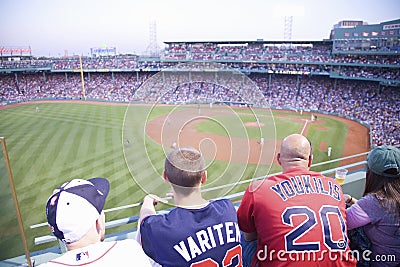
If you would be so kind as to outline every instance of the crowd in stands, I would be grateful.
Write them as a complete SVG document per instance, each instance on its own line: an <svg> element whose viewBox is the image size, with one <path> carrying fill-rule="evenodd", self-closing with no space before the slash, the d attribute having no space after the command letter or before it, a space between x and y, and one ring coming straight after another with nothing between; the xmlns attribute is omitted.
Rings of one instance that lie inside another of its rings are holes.
<svg viewBox="0 0 400 267"><path fill-rule="evenodd" d="M96 73L90 73L85 76L84 83L85 92L83 93L81 78L79 73L52 73L44 75L32 74L17 75L17 78L13 75L4 75L0 76L0 101L23 102L31 101L35 99L44 99L48 98L55 99L81 99L86 98L112 101L129 102L134 92L146 79L150 74L137 75L122 73L110 73L106 74Z"/></svg>
<svg viewBox="0 0 400 267"><path fill-rule="evenodd" d="M331 72L337 72L340 76L353 78L393 80L400 80L400 70L396 67L400 62L400 55L378 55L370 54L362 55L340 54L332 51L332 44L300 44L296 45L282 44L265 44L261 43L249 44L192 43L176 43L169 45L158 59L147 59L132 55L124 55L101 57L91 57L85 56L80 59L76 56L66 58L62 57L56 58L26 58L9 61L4 58L0 60L0 69L23 68L45 68L56 71L65 70L79 70L82 66L83 70L105 71L116 70L121 71L144 70L159 70L176 65L181 61L211 61L221 61L233 68L245 71L262 71L272 73L300 72L305 73L315 72L327 74Z"/></svg>
<svg viewBox="0 0 400 267"><path fill-rule="evenodd" d="M36 99L97 99L122 102L137 101L151 102L156 101L171 103L193 101L217 101L244 102L300 110L316 110L335 113L364 121L372 125L372 140L374 144L387 144L400 143L399 128L400 110L398 88L385 88L376 81L386 80L388 84L396 83L400 84L400 70L397 66L400 62L400 55L344 54L332 50L332 43L290 45L286 44L244 43L214 43L171 43L158 60L148 60L132 55L123 55L103 57L36 58L32 57L23 57L11 60L0 59L0 69L35 69L44 68L46 72L4 72L0 77L0 102L24 102ZM196 71L207 69L220 69L225 67L248 74L261 90L262 94L258 95L252 87L233 77L225 78L222 74L216 79L213 73L196 77ZM153 76L157 71L168 68L181 69L190 69L193 73L191 77L187 75L163 74L162 79ZM85 69L83 92L79 69ZM328 75L333 74L348 79L331 79ZM224 65L210 61L224 61ZM202 63L187 63L194 60Z"/></svg>
<svg viewBox="0 0 400 267"><path fill-rule="evenodd" d="M177 76L173 74L162 76L153 72L137 72L135 73L86 73L84 81L86 98L120 102L139 101L161 101L166 103L198 101L210 101L252 102L258 105L267 105L273 107L308 111L313 110L339 114L360 120L371 125L371 136L373 144L400 144L400 138L400 95L396 87L383 87L373 82L332 79L322 76L263 74L252 74L248 76L259 88L263 99L257 91L252 89L252 85L244 83L240 75L236 75L238 80L226 78L221 74L217 81L213 73L196 77L195 72L191 78L187 75ZM0 102L25 102L43 98L62 99L84 99L80 73L50 73L48 74L4 74L0 76ZM170 88L163 85L169 84Z"/></svg>
<svg viewBox="0 0 400 267"><path fill-rule="evenodd" d="M54 60L54 64L52 68L55 70L61 70L80 69L80 65L82 61L82 69L116 69L120 70L129 69L134 69L136 66L136 56L111 56L109 57L84 57L80 59L76 57L68 59L60 59Z"/></svg>
<svg viewBox="0 0 400 267"><path fill-rule="evenodd" d="M252 78L264 92L269 102L270 106L277 107L285 107L300 110L318 110L358 119L371 125L371 133L372 143L376 145L385 144L398 144L400 141L399 127L400 119L400 95L397 88L380 88L376 83L359 81L343 80L337 80L336 89L334 83L335 80L325 77L303 76L299 81L291 76L285 75L281 76L277 79L273 79L270 85L266 76L257 76ZM300 90L297 85L298 81L300 84Z"/></svg>
<svg viewBox="0 0 400 267"><path fill-rule="evenodd" d="M205 82L196 82L192 83L188 83L177 86L175 90L168 91L163 97L163 101L167 103L183 103L188 102L188 100L195 102L238 102L245 103L239 95L235 94L233 90L217 84L212 84Z"/></svg>
<svg viewBox="0 0 400 267"><path fill-rule="evenodd" d="M400 64L400 56L387 56L383 55L377 56L373 55L369 56L363 55L345 55L347 56L339 55L334 55L331 60L336 63L340 63L369 64L384 64L393 65Z"/></svg>
<svg viewBox="0 0 400 267"><path fill-rule="evenodd" d="M14 69L45 68L53 70L78 70L81 68L80 64L82 63L82 68L86 70L95 70L107 69L130 70L136 68L137 64L136 65L137 57L135 56L121 56L99 57L84 57L80 58L76 56L75 57L65 58L18 58L18 60L0 60L0 69Z"/></svg>
<svg viewBox="0 0 400 267"><path fill-rule="evenodd" d="M329 45L325 46L321 45L312 46L308 45L298 46L281 46L258 44L249 45L243 44L228 44L206 43L196 44L184 43L180 43L176 44L170 45L163 55L162 54L163 59L167 59L180 60L184 59L189 60L266 60L285 61L290 60L316 62L321 62L328 61L330 57L330 51L331 49Z"/></svg>
<svg viewBox="0 0 400 267"><path fill-rule="evenodd" d="M39 59L41 60L35 59L20 59L20 58L17 60L1 60L0 63L0 69L18 69L39 68L50 68L53 62L51 59Z"/></svg>
<svg viewBox="0 0 400 267"><path fill-rule="evenodd" d="M354 77L373 79L377 79L382 78L388 80L400 80L400 71L397 69L379 69L373 68L371 69L363 67L342 67L339 71L339 75L342 76L355 78Z"/></svg>
<svg viewBox="0 0 400 267"><path fill-rule="evenodd" d="M338 51L349 52L363 52L361 53L370 52L395 52L397 53L400 49L400 47L397 45L388 46L374 47L373 46L367 47L361 47L361 44L359 44L359 47L351 47L351 48L346 44L341 44L343 45L337 44L335 48L334 46L334 50Z"/></svg>

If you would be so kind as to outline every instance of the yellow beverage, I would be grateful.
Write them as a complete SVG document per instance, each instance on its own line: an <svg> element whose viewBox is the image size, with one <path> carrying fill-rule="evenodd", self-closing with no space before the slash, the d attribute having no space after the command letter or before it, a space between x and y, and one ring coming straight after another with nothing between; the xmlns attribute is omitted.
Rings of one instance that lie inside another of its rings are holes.
<svg viewBox="0 0 400 267"><path fill-rule="evenodd" d="M348 171L347 169L337 169L335 172L335 178L340 185L342 185L344 182L346 175Z"/></svg>
<svg viewBox="0 0 400 267"><path fill-rule="evenodd" d="M335 177L335 179L341 186L344 182L345 178L343 177Z"/></svg>

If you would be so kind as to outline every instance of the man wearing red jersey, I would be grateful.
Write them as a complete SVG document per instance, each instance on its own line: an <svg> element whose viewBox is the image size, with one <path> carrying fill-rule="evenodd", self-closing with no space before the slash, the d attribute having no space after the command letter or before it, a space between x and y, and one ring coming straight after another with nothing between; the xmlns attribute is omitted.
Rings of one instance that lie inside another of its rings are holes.
<svg viewBox="0 0 400 267"><path fill-rule="evenodd" d="M237 212L239 227L244 233L245 241L257 240L257 249L252 261L252 266L256 265L260 267L265 266L316 266L356 266L356 260L351 256L348 244L349 240L347 235L345 203L341 187L334 179L324 176L320 173L309 171L312 161L312 149L311 144L304 135L294 134L283 139L280 153L276 154L278 162L282 167L283 173L251 184L247 189ZM244 264L247 256L243 255Z"/></svg>

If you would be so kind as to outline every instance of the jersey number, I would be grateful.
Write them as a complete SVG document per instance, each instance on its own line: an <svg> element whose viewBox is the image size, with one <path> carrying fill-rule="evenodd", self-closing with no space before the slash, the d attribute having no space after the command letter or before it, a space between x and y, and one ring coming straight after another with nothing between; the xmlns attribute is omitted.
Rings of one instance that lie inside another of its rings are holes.
<svg viewBox="0 0 400 267"><path fill-rule="evenodd" d="M238 264L234 266L238 267L242 267L242 250L241 245L238 245L234 247L227 251L222 262L222 266L220 267L224 267L231 266L233 260L236 256L238 259ZM192 264L191 267L219 267L219 264L209 257L208 259L195 263Z"/></svg>
<svg viewBox="0 0 400 267"><path fill-rule="evenodd" d="M285 247L287 252L302 251L320 251L320 242L318 241L302 242L298 243L297 240L308 233L312 228L317 227L317 219L314 211L308 207L300 206L298 207L292 207L286 208L282 215L282 219L283 223L292 227L293 227L293 223L292 218L295 216L306 216L305 220L291 231L285 235ZM324 237L324 244L332 251L345 250L347 246L348 240L346 233L346 225L342 215L338 207L325 205L319 210L319 216L320 216L322 232ZM336 215L341 225L341 237L338 241L332 240L332 229L329 215Z"/></svg>

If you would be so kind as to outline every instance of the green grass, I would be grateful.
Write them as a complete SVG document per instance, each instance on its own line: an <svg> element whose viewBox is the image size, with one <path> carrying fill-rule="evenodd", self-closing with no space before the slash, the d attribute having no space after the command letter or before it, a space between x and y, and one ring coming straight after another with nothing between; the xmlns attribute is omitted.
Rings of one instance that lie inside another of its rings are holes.
<svg viewBox="0 0 400 267"><path fill-rule="evenodd" d="M313 147L313 151L315 162L324 162L334 158L340 158L342 154L344 147L348 130L348 126L340 121L325 117L319 118L317 120L323 120L324 123L321 125L317 124L312 124L308 132L308 138L312 141ZM331 158L328 157L326 151L320 151L321 143L325 143L325 147L330 146L333 148ZM330 163L332 164L327 164L318 168L315 168L316 171L321 171L321 170L334 168L338 166L338 163ZM320 127L325 128L321 131Z"/></svg>
<svg viewBox="0 0 400 267"><path fill-rule="evenodd" d="M111 183L111 189L105 209L140 202L146 193L162 194L169 191L168 185L163 182L161 176L166 151L147 136L143 131L146 121L171 111L174 107L166 106L151 107L147 106L121 106L66 103L39 103L40 112L35 112L36 105L30 104L0 110L0 136L5 137L22 216L30 250L33 251L45 248L50 245L33 246L34 237L49 234L48 228L29 229L30 225L46 222L45 213L45 204L49 195L55 187L70 179L76 178L107 177ZM240 126L242 122L255 122L254 111L239 109L236 116L219 116L215 118L218 123L207 121L198 125L197 131L254 139L259 139L261 135L270 139L281 139L288 134L301 131L303 124L294 122L289 119L278 116L281 112L274 112L274 118L268 110L254 110L264 126L260 129ZM214 161L208 170L209 177L205 189L279 171L279 166L260 166ZM22 254L19 238L4 239L6 235L17 235L14 210L9 192L5 187L8 183L4 161L1 154L0 161L1 194L0 199L2 204L0 224L0 259L10 257L6 248L18 248L18 255ZM332 119L322 118L324 125L311 125L308 135L313 143L316 162L327 160L325 152L319 150L320 143L335 144L333 152L335 158L341 154L347 130L341 123ZM107 221L126 217L138 214L138 208L107 213ZM247 183L235 188L231 187L204 194L208 198L246 189ZM120 231L133 226L115 228L113 231ZM318 126L329 128L328 132L319 130ZM297 118L298 114L284 113Z"/></svg>
<svg viewBox="0 0 400 267"><path fill-rule="evenodd" d="M25 105L0 111L0 136L4 136L6 140L18 197L30 248L34 250L39 247L33 247L33 235L49 234L47 226L36 230L29 229L30 225L45 222L45 204L49 195L55 187L70 179L77 178L106 177L110 179L112 189L106 205L107 208L138 202L144 194L136 193L137 189L127 169L123 154L121 136L124 114L127 107L96 105L51 103L53 104L39 104L40 112L36 114L34 105ZM2 179L7 177L2 171L1 175ZM108 219L113 219L112 213Z"/></svg>
<svg viewBox="0 0 400 267"><path fill-rule="evenodd" d="M0 250L0 260L6 256L11 257L22 255L24 254L24 249L19 227L18 226L17 213L14 204L12 191L10 185L9 178L7 175L5 160L3 153L0 153L0 201L1 205L0 212Z"/></svg>

